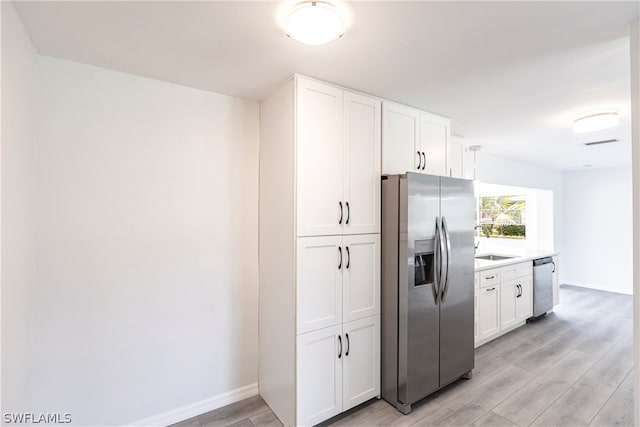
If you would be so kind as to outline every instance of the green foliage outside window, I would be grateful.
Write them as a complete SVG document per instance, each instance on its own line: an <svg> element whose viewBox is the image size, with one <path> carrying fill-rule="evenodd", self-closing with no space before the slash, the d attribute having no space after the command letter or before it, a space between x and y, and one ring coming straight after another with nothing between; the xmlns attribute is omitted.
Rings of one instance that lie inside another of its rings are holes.
<svg viewBox="0 0 640 427"><path fill-rule="evenodd" d="M476 224L481 225L480 236L499 238L526 239L526 198L523 196L499 196L481 197L477 199L478 207L476 213Z"/></svg>

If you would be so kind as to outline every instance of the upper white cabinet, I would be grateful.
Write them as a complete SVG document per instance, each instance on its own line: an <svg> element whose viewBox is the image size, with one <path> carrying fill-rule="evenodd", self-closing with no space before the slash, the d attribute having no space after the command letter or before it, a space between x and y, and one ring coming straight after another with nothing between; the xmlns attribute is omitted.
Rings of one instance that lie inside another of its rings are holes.
<svg viewBox="0 0 640 427"><path fill-rule="evenodd" d="M420 172L434 175L451 176L448 166L450 127L450 120L446 118L405 106L385 101L383 105L382 126L382 174L402 174L408 171ZM461 169L457 174L452 176L462 176Z"/></svg>
<svg viewBox="0 0 640 427"><path fill-rule="evenodd" d="M408 171L421 171L423 158L420 146L419 134L420 118L420 112L416 109L385 101L383 104L382 131L383 135L382 154L382 174L402 174Z"/></svg>
<svg viewBox="0 0 640 427"><path fill-rule="evenodd" d="M381 133L380 126L381 104L379 100L354 93L309 79L296 78L296 146L297 168L297 235L302 236L375 233L380 231L380 155Z"/></svg>
<svg viewBox="0 0 640 427"><path fill-rule="evenodd" d="M420 112L420 148L423 158L422 172L433 175L443 175L450 176L447 167L447 150L449 135L449 119L424 112Z"/></svg>
<svg viewBox="0 0 640 427"><path fill-rule="evenodd" d="M343 225L344 234L363 234L380 232L380 207L381 187L380 183L381 169L381 104L379 100L350 92L344 91L344 172L344 197L347 216L344 220Z"/></svg>
<svg viewBox="0 0 640 427"><path fill-rule="evenodd" d="M454 177L461 178L465 178L464 151L464 146L461 140L461 138L451 135L449 140L447 157L448 171L449 176Z"/></svg>

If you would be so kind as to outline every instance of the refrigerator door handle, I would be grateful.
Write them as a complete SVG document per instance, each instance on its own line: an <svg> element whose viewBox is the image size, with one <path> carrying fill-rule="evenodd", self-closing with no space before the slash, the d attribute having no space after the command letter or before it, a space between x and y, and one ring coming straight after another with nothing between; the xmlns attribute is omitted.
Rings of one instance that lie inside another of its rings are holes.
<svg viewBox="0 0 640 427"><path fill-rule="evenodd" d="M441 269L441 259L440 244L441 242L439 217L436 217L436 226L434 248L434 285L433 289L435 305L438 305L439 301L440 279Z"/></svg>
<svg viewBox="0 0 640 427"><path fill-rule="evenodd" d="M443 282L443 290L440 299L442 303L444 303L447 295L449 284L449 272L451 252L451 244L448 227L446 221L446 217L442 216L442 224L443 232L445 237L447 258L446 259L446 271L445 278Z"/></svg>
<svg viewBox="0 0 640 427"><path fill-rule="evenodd" d="M445 243L446 236L445 231L443 225L443 217L438 217L437 222L438 244L439 258L438 289L438 305L443 301L443 292L446 285L446 276L444 270L445 257L447 253ZM448 265L448 257L446 262Z"/></svg>

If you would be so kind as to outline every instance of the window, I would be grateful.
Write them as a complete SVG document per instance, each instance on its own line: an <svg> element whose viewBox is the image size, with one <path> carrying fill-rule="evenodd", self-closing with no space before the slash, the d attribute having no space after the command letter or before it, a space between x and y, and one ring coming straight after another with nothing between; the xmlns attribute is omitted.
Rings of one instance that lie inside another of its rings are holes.
<svg viewBox="0 0 640 427"><path fill-rule="evenodd" d="M481 197L477 198L476 223L482 227L479 230L479 235L484 237L518 239L526 239L526 197L523 195L511 195L509 196L497 196Z"/></svg>

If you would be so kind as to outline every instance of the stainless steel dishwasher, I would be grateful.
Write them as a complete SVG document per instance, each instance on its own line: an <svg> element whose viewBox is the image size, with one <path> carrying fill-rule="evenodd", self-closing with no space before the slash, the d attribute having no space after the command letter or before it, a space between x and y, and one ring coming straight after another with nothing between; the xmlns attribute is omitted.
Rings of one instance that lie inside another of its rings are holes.
<svg viewBox="0 0 640 427"><path fill-rule="evenodd" d="M528 320L531 320L544 315L553 308L553 283L552 276L554 269L554 265L552 257L545 257L533 261L533 317Z"/></svg>

